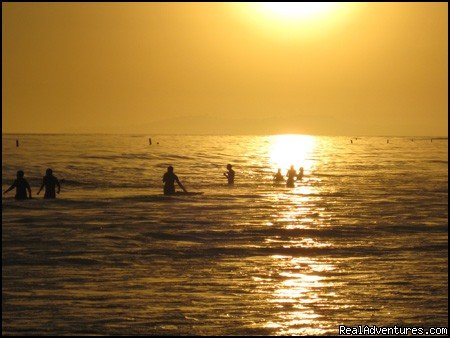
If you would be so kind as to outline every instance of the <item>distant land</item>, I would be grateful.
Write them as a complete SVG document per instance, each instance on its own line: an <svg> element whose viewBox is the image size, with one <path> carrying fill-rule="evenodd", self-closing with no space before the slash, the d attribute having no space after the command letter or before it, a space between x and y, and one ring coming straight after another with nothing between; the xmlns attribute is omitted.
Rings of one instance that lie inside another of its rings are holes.
<svg viewBox="0 0 450 338"><path fill-rule="evenodd" d="M262 117L257 119L241 117L225 117L209 115L196 115L154 119L149 122L124 124L116 124L112 121L105 121L101 130L92 125L77 125L59 126L59 130L49 131L29 130L20 134L40 134L85 134L183 134L190 135L260 135L283 134L296 134L342 136L348 135L365 136L407 136L448 137L448 124L444 125L438 130L425 120L422 125L415 125L408 121L399 121L382 125L374 125L361 120L357 121L345 121L326 115L313 116L308 114L285 116L281 113L280 116ZM2 133L14 134L15 130L2 130ZM400 134L399 129L405 131Z"/></svg>

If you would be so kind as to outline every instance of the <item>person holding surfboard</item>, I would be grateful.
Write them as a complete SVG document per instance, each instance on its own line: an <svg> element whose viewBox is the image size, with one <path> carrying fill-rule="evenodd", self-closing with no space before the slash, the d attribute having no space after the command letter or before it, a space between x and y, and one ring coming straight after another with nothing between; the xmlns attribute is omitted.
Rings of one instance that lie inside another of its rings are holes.
<svg viewBox="0 0 450 338"><path fill-rule="evenodd" d="M177 183L184 192L187 193L187 191L179 180L178 176L174 173L174 168L171 166L169 166L166 173L163 175L163 179L162 180L164 183L164 195L171 195L175 194L175 182L178 182Z"/></svg>

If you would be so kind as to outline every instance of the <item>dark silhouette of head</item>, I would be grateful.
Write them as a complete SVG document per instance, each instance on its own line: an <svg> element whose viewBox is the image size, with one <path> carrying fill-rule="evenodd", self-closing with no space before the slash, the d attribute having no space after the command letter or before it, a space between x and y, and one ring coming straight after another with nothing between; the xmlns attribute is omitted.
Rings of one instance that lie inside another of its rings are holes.
<svg viewBox="0 0 450 338"><path fill-rule="evenodd" d="M173 173L174 169L173 166L169 166L167 169L168 172Z"/></svg>
<svg viewBox="0 0 450 338"><path fill-rule="evenodd" d="M50 176L50 174L51 176L53 172L52 169L48 168L46 171L46 175Z"/></svg>
<svg viewBox="0 0 450 338"><path fill-rule="evenodd" d="M291 165L290 168L291 170L294 169L294 165Z"/></svg>
<svg viewBox="0 0 450 338"><path fill-rule="evenodd" d="M24 172L22 170L18 170L20 171L17 171L17 178L23 178L24 176Z"/></svg>
<svg viewBox="0 0 450 338"><path fill-rule="evenodd" d="M278 173L281 173L281 168L278 168Z"/></svg>
<svg viewBox="0 0 450 338"><path fill-rule="evenodd" d="M231 164L228 164L226 168L229 170L231 170L232 166Z"/></svg>

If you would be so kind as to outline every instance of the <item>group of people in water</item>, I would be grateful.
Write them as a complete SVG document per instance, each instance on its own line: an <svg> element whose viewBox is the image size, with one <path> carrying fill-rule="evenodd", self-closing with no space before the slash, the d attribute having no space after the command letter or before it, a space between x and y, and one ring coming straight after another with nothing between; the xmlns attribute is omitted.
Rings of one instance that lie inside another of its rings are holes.
<svg viewBox="0 0 450 338"><path fill-rule="evenodd" d="M174 168L171 166L169 166L167 172L163 175L164 190L164 194L167 195L175 194L175 181L183 191L187 194L187 191L178 178L178 177L174 172ZM286 175L287 179L286 184L287 187L295 187L295 180L301 180L304 175L304 168L300 166L298 174L293 165L292 165L288 171ZM229 185L233 185L235 177L235 172L232 168L232 164L227 164L227 172L222 173L227 179ZM274 182L277 183L285 182L284 176L281 172L281 169L278 170L274 177Z"/></svg>
<svg viewBox="0 0 450 338"><path fill-rule="evenodd" d="M56 198L56 193L60 194L60 183L58 179L53 175L53 171L50 168L46 170L46 174L43 178L41 186L37 193L38 196L45 186L45 190L44 197L46 199L52 199ZM30 199L32 198L30 186L28 182L24 177L24 172L20 169L17 173L17 178L13 183L8 189L4 191L4 195L15 188L16 188L16 192L15 199L18 200Z"/></svg>
<svg viewBox="0 0 450 338"><path fill-rule="evenodd" d="M178 177L174 172L173 166L169 166L166 173L163 176L162 180L164 184L163 190L165 195L171 195L175 194L175 181L179 186L183 191L183 192L187 193L187 191L183 185L180 181ZM222 173L227 179L229 185L234 185L235 172L232 168L232 164L227 164L227 172Z"/></svg>
<svg viewBox="0 0 450 338"><path fill-rule="evenodd" d="M38 196L44 187L45 189L44 199L52 199L56 198L56 194L59 194L61 189L60 182L53 174L52 169L48 168L46 171L46 175L43 177L41 186L37 193ZM20 169L17 173L17 178L9 188L3 192L5 194L16 188L15 200L31 199L32 198L30 185L24 177L24 172ZM173 166L169 166L162 179L164 185L163 189L164 195L171 195L175 194L175 182L186 194L187 191L175 173ZM287 187L293 187L295 179L301 180L303 176L303 166L299 170L298 174L292 165L286 175L287 179L286 184ZM222 174L227 178L228 185L233 185L235 178L235 172L232 168L232 164L228 164L227 167L227 171ZM280 168L274 177L274 182L279 183L285 181Z"/></svg>
<svg viewBox="0 0 450 338"><path fill-rule="evenodd" d="M287 187L294 187L295 183L294 184L296 178L296 180L300 180L302 179L304 175L304 170L302 166L301 168L300 166L298 174L293 165L292 164L289 170L288 170L286 175L287 179L286 184ZM285 180L283 174L281 173L281 169L278 169L278 171L275 175L274 178L274 182L277 183L281 183L285 182Z"/></svg>

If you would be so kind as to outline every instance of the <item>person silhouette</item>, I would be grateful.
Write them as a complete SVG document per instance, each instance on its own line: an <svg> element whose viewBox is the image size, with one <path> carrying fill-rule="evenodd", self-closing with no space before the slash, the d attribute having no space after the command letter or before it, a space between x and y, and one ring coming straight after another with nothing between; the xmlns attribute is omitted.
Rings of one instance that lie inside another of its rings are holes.
<svg viewBox="0 0 450 338"><path fill-rule="evenodd" d="M30 185L24 177L24 171L20 170L16 173L17 177L16 179L13 183L8 189L4 191L4 195L5 194L15 188L16 188L16 192L15 199L18 200L24 200L29 198L30 199L32 198ZM27 197L27 192L28 190L29 197Z"/></svg>
<svg viewBox="0 0 450 338"><path fill-rule="evenodd" d="M58 179L54 176L53 177L53 173L52 169L48 168L46 171L46 175L43 178L43 180L40 188L38 192L37 193L38 196L45 185L45 190L44 199L55 199L56 197L56 193L60 194L60 184ZM55 189L57 185L58 189L55 194Z"/></svg>
<svg viewBox="0 0 450 338"><path fill-rule="evenodd" d="M289 187L293 187L295 186L294 181L295 177L296 179L297 174L296 170L295 170L293 165L291 165L290 170L289 169L286 176L288 177L288 178L286 182L286 186Z"/></svg>
<svg viewBox="0 0 450 338"><path fill-rule="evenodd" d="M187 191L179 180L178 176L174 173L174 168L171 166L169 166L166 173L163 175L163 179L162 180L164 183L164 195L171 195L175 194L175 182L178 182L177 183L184 192L187 193Z"/></svg>
<svg viewBox="0 0 450 338"><path fill-rule="evenodd" d="M274 181L277 182L284 182L284 178L281 172L281 171L280 167L277 172L274 176Z"/></svg>
<svg viewBox="0 0 450 338"><path fill-rule="evenodd" d="M234 184L235 172L232 168L232 165L230 164L228 164L226 168L227 168L228 172L223 173L226 178L227 178L229 186Z"/></svg>
<svg viewBox="0 0 450 338"><path fill-rule="evenodd" d="M301 180L303 178L304 174L304 169L305 168L301 167L299 168L299 172L297 176L297 180Z"/></svg>

